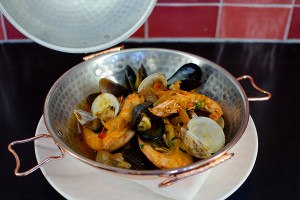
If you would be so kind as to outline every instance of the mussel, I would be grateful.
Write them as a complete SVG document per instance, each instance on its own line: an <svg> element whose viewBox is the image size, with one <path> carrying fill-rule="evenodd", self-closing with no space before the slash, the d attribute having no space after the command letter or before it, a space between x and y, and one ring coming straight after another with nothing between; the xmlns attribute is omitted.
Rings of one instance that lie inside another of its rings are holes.
<svg viewBox="0 0 300 200"><path fill-rule="evenodd" d="M131 125L131 129L137 133L138 137L139 137L144 141L150 141L159 140L164 134L164 124L163 119L152 114L148 109L152 104L151 102L145 102L143 103L138 105L133 108L132 112Z"/></svg>
<svg viewBox="0 0 300 200"><path fill-rule="evenodd" d="M116 83L111 80L107 78L101 78L99 82L99 88L101 93L110 93L117 97L123 96L127 96L129 94L129 90L127 88L120 84Z"/></svg>
<svg viewBox="0 0 300 200"><path fill-rule="evenodd" d="M135 83L135 88L137 89L142 81L148 76L148 75L145 68L144 67L142 63L139 69L138 69L136 78Z"/></svg>
<svg viewBox="0 0 300 200"><path fill-rule="evenodd" d="M202 71L200 67L196 64L192 63L189 63L185 64L181 67L167 80L168 84L169 85L170 85L178 81L180 81L180 88L183 90L189 91L199 87L201 85Z"/></svg>
<svg viewBox="0 0 300 200"><path fill-rule="evenodd" d="M134 71L129 65L126 66L125 73L125 79L126 87L133 92L136 92L137 90L137 89L142 81L142 80L148 76L146 71L143 65L142 63L139 69L138 70L136 75Z"/></svg>
<svg viewBox="0 0 300 200"><path fill-rule="evenodd" d="M123 154L124 159L131 164L131 169L141 170L152 169L156 169L155 167L140 150L140 145L139 147L137 135L135 135L122 149L121 151Z"/></svg>
<svg viewBox="0 0 300 200"><path fill-rule="evenodd" d="M133 69L128 65L127 65L125 69L125 79L126 87L132 91L134 92L136 91L135 84L136 79L136 75Z"/></svg>

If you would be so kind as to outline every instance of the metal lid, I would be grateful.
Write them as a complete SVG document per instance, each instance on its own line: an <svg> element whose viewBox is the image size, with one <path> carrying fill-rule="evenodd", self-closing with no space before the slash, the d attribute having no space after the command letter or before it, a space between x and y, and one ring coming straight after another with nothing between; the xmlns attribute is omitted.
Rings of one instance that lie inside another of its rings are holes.
<svg viewBox="0 0 300 200"><path fill-rule="evenodd" d="M0 0L0 7L2 12L9 21L23 34L34 41L42 45L55 50L72 53L88 53L106 49L123 41L135 32L146 20L152 11L156 3L156 0L91 0L87 1L83 0L74 0L70 1L62 0L49 0L45 1L35 0Z"/></svg>

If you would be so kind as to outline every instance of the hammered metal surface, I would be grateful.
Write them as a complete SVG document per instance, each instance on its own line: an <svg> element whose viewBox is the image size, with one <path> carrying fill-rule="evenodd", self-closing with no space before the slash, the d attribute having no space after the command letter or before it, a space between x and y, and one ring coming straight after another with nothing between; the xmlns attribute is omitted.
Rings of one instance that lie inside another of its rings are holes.
<svg viewBox="0 0 300 200"><path fill-rule="evenodd" d="M192 62L199 65L203 71L202 86L198 88L198 92L202 93L219 102L223 108L224 112L226 143L229 144L237 134L241 134L247 120L247 100L243 95L242 91L232 76L222 68L211 62L199 57L175 51L158 49L133 49L131 50L125 50L115 53L100 56L84 62L76 66L63 75L52 87L46 100L44 116L50 132L59 140L66 144L73 150L78 153L87 157L86 150L76 139L76 126L69 121L73 113L74 106L80 102L92 93L98 92L98 82L100 78L107 77L118 83L124 84L124 72L126 65L130 65L135 71L143 64L148 74L160 71L169 77L180 67L186 63Z"/></svg>
<svg viewBox="0 0 300 200"><path fill-rule="evenodd" d="M103 0L91 1L73 0L69 1L63 0L0 0L0 7L3 13L10 22L20 31L28 37L36 42L53 49L68 52L80 52L84 53L102 50L110 47L118 43L123 41L136 31L144 22L148 17L155 5L156 0Z"/></svg>

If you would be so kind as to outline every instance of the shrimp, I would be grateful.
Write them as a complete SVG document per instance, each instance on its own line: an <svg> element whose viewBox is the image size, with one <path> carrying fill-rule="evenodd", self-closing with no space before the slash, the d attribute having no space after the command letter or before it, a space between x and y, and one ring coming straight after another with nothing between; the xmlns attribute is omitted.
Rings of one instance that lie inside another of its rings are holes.
<svg viewBox="0 0 300 200"><path fill-rule="evenodd" d="M157 102L155 103L153 108L150 109L151 112L156 115L162 117L166 117L174 113L177 113L178 106L180 106L184 109L186 110L191 109L195 109L195 107L197 107L204 110L209 112L210 113L209 117L215 121L219 119L223 114L222 108L221 107L217 102L206 96L202 94L200 94L194 91L189 92L178 89L175 90L159 91L156 92L156 94L159 98Z"/></svg>
<svg viewBox="0 0 300 200"><path fill-rule="evenodd" d="M189 165L193 163L193 161L192 156L186 153L186 152L183 147L181 138L176 137L176 133L172 125L165 119L165 123L166 139L167 140L170 147L168 148L161 147L155 148L152 147L151 144L145 142L138 138L139 145L141 150L146 156L153 164L161 169L168 169L181 167Z"/></svg>
<svg viewBox="0 0 300 200"><path fill-rule="evenodd" d="M144 102L144 97L138 94L134 93L129 95L128 95L124 102L120 112L117 116L112 118L105 123L104 124L106 131L100 133L99 132L100 136L93 131L89 130L90 129L83 128L83 137L87 145L91 148L98 151L101 150L105 150L111 152L125 145L134 135L134 131L130 130L131 110L137 105Z"/></svg>
<svg viewBox="0 0 300 200"><path fill-rule="evenodd" d="M223 114L222 108L221 107L217 102L210 98L202 94L200 94L196 92L190 92L189 95L191 98L193 103L197 104L201 103L199 104L203 104L199 106L201 107L205 110L210 112L210 113L209 117L214 120L217 121Z"/></svg>

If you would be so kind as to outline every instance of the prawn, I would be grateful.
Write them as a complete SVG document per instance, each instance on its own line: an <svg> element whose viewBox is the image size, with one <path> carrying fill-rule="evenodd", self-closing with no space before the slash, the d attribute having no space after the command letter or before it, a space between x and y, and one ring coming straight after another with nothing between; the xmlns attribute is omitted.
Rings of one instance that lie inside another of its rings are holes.
<svg viewBox="0 0 300 200"><path fill-rule="evenodd" d="M150 143L145 142L138 138L139 145L141 150L146 156L153 164L161 169L168 169L181 167L186 166L193 163L193 161L192 156L186 153L186 152L183 147L182 141L180 138L176 137L176 133L175 130L171 124L165 119L165 124L166 138L167 142L170 147L169 148L161 147L153 148Z"/></svg>
<svg viewBox="0 0 300 200"><path fill-rule="evenodd" d="M123 105L119 114L115 117L113 117L107 121L104 125L105 130L98 134L95 133L95 132L85 128L83 128L83 137L87 145L91 148L98 151L101 150L105 150L111 152L123 146L134 136L134 132L130 128L131 113L133 108L137 105L144 102L144 97L138 94L134 93L129 95L128 95L126 99L124 100Z"/></svg>
<svg viewBox="0 0 300 200"><path fill-rule="evenodd" d="M189 91L191 92L180 90L181 89L177 89L175 90L169 90L165 91L161 90L156 92L156 95L159 97L153 108L150 109L151 112L156 115L162 117L166 117L172 114L177 113L178 106L179 106L186 110L191 110L196 108L197 107L204 110L209 112L210 113L209 117L215 121L219 119L223 114L222 108L221 107L217 102L210 98L202 94L198 93L194 91Z"/></svg>

